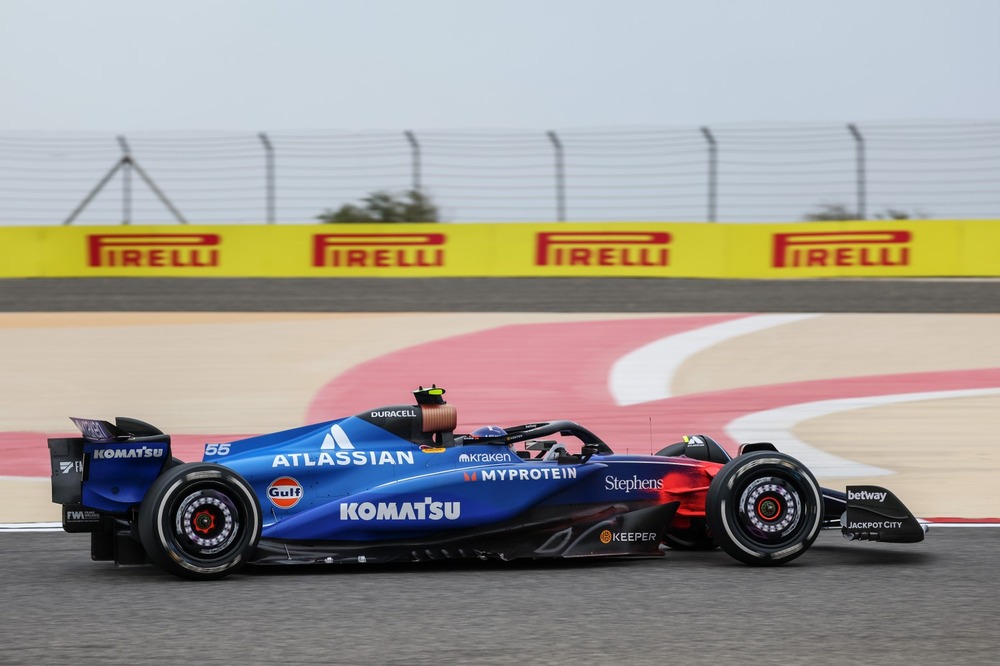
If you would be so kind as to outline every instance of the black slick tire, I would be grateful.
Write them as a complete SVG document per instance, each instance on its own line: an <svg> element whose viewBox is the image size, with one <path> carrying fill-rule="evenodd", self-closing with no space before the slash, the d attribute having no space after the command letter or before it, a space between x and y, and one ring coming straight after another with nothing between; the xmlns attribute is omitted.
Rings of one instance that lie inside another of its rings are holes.
<svg viewBox="0 0 1000 666"><path fill-rule="evenodd" d="M188 463L171 467L158 477L147 493L140 507L138 525L140 540L150 560L167 571L182 577L197 580L215 580L231 574L241 568L253 553L260 538L262 519L259 503L250 484L236 472L223 466L210 463Z"/></svg>
<svg viewBox="0 0 1000 666"><path fill-rule="evenodd" d="M821 528L823 519L823 501L821 489L811 472L802 464L788 455L771 451L758 451L735 458L724 466L711 483L706 500L706 514L709 528L716 543L728 554L743 563L761 566L771 566L784 564L802 555L814 542Z"/></svg>

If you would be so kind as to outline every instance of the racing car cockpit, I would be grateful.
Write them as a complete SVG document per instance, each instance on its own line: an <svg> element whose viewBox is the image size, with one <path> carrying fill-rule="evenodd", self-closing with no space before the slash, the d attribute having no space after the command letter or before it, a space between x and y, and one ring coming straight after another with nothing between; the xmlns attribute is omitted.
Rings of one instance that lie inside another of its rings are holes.
<svg viewBox="0 0 1000 666"><path fill-rule="evenodd" d="M553 461L564 464L579 464L585 462L595 454L608 455L613 453L612 448L591 431L575 422L566 420L559 420L520 425L507 428L505 440L510 445L520 442L526 442L525 451L517 451L518 455L524 458L531 458L531 453L536 452L534 459ZM558 439L549 439L553 434L562 437L570 437L580 442L580 453L572 453L567 447L565 442Z"/></svg>
<svg viewBox="0 0 1000 666"><path fill-rule="evenodd" d="M432 384L432 388L421 388L413 392L417 404L382 407L357 414L361 418L421 447L447 447L471 445L491 445L512 447L519 442L525 442L525 449L514 452L520 457L535 459L571 464L584 462L595 454L609 455L614 451L593 432L573 421L563 420L533 423L506 427L488 426L467 434L456 434L457 409L444 400L445 389ZM550 439L553 435L576 439L580 444L580 453L572 453L565 443L557 439Z"/></svg>

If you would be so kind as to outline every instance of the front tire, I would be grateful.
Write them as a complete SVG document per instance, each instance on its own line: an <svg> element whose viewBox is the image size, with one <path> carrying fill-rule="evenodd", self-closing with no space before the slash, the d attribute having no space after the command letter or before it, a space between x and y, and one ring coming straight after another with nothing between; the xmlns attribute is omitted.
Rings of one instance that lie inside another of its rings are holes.
<svg viewBox="0 0 1000 666"><path fill-rule="evenodd" d="M254 491L247 481L231 469L213 463L191 463L169 468L151 486L140 507L138 522L140 540L150 560L164 569L181 577L199 580L215 580L230 574L242 567L253 553L259 540L262 526L261 510Z"/></svg>
<svg viewBox="0 0 1000 666"><path fill-rule="evenodd" d="M738 457L726 464L712 481L706 499L706 514L711 532L717 544L732 557L749 565L768 566L785 564L804 553L816 539L822 524L823 501L820 487L809 470L791 456L771 451L760 451Z"/></svg>

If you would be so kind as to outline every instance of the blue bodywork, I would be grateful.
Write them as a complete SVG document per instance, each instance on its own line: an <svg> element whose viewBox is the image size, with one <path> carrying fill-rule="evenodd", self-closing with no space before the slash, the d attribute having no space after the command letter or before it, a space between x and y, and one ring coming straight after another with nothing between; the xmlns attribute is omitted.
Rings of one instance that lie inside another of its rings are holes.
<svg viewBox="0 0 1000 666"><path fill-rule="evenodd" d="M261 520L253 562L382 561L444 557L540 557L655 554L678 509L695 507L703 516L704 495L712 476L706 471L722 464L677 456L617 455L593 433L573 422L559 421L513 426L497 437L455 434L456 412L434 389L415 392L418 404L382 407L343 418L236 441L206 444L202 462L234 471L253 491ZM137 521L151 488L182 462L171 457L169 437L151 425L132 419L118 419L116 426L102 420L74 419L84 438L50 441L54 501L63 504L66 530L114 532L116 538Z"/></svg>
<svg viewBox="0 0 1000 666"><path fill-rule="evenodd" d="M457 415L436 387L414 392L418 404L382 407L334 420L235 441L206 444L201 463L184 463L171 456L169 436L145 422L120 418L114 423L74 418L83 438L49 439L54 502L62 504L64 529L92 533L92 557L129 564L151 560L180 575L205 579L221 577L245 563L380 562L473 557L524 558L662 554L660 546L703 550L719 545L744 563L787 553L790 560L811 543L819 527L840 528L849 538L903 542L921 541L924 529L892 494L878 487L849 488L847 494L820 488L805 469L766 442L743 445L736 460L709 437L693 435L652 455L616 455L597 435L569 420L480 429L470 434L455 434ZM738 474L743 481L739 502L725 494ZM768 466L759 479L753 476L761 463Z"/></svg>
<svg viewBox="0 0 1000 666"><path fill-rule="evenodd" d="M446 447L416 445L358 417L354 416L301 428L233 442L220 455L218 446L209 445L204 460L225 465L240 473L253 486L266 516L262 536L267 539L307 541L396 539L504 522L538 506L581 505L599 500L607 504L622 502L658 502L662 478L674 467L690 468L694 461L661 458L596 454L584 463L560 464L557 460L521 459L506 442L482 444L470 443ZM285 497L271 485L278 479L288 479L284 487L298 489L296 498ZM606 478L627 479L630 483L607 483Z"/></svg>

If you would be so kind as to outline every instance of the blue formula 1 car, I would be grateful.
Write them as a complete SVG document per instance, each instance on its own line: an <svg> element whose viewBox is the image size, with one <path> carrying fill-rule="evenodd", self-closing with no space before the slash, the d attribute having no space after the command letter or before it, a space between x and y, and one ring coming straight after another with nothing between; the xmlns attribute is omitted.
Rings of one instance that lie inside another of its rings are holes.
<svg viewBox="0 0 1000 666"><path fill-rule="evenodd" d="M874 486L849 487L846 493L821 488L806 467L768 443L744 444L735 459L708 436L689 436L654 455L618 455L594 433L572 421L550 421L456 434L457 411L443 399L443 388L415 390L416 405L381 407L336 420L227 443L207 443L202 463L183 463L171 456L170 437L144 421L73 419L83 437L49 440L53 501L63 505L63 526L67 532L91 532L91 558L125 564L152 562L177 575L193 579L218 579L248 564L399 562L463 558L536 558L663 555L664 547L704 551L717 547L751 565L782 565L805 552L823 528L838 528L850 539L901 542L922 541L925 529L890 491Z"/></svg>

